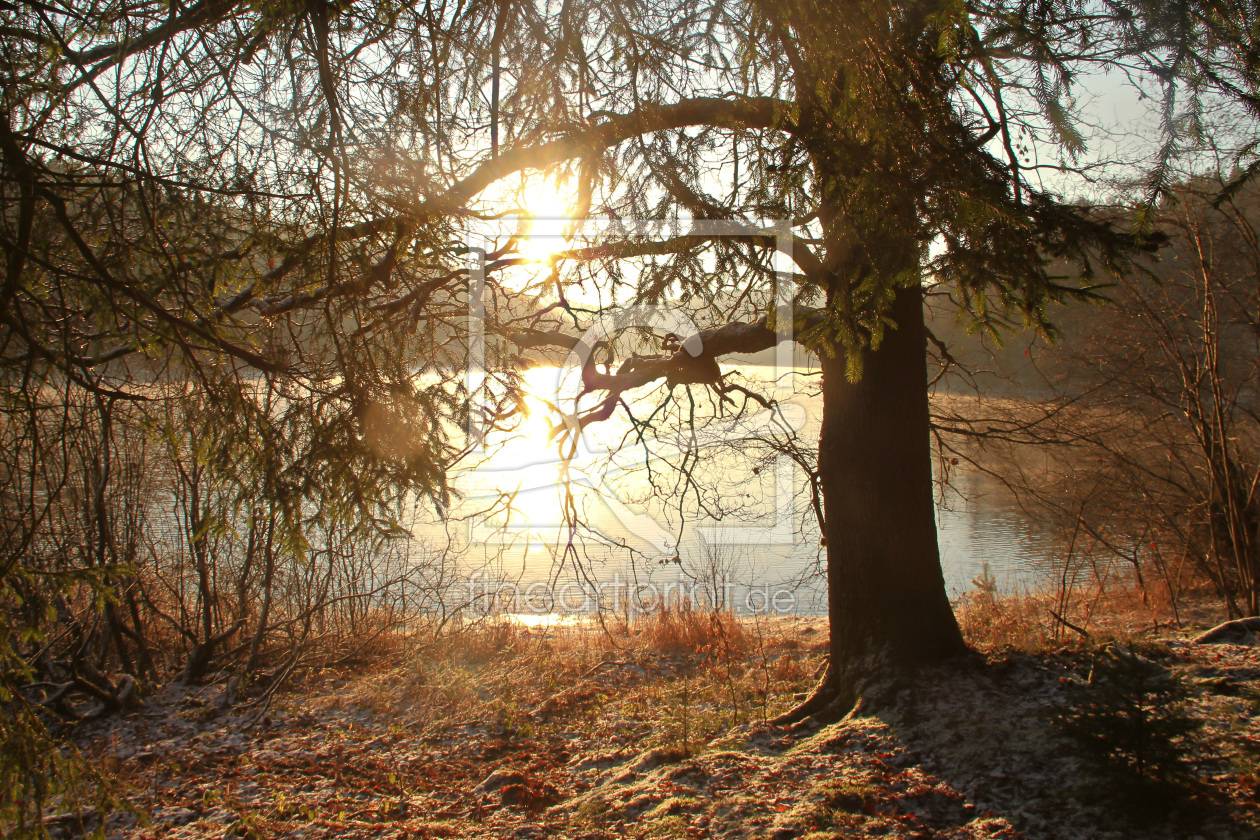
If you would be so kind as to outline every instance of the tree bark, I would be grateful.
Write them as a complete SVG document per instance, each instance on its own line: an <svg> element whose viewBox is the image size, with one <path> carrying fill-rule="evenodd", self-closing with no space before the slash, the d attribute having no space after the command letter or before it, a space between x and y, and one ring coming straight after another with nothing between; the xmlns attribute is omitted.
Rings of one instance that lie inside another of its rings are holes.
<svg viewBox="0 0 1260 840"><path fill-rule="evenodd" d="M781 719L784 723L810 716L838 717L853 708L860 699L879 696L913 669L959 655L967 650L949 603L940 565L934 509L922 288L900 289L890 314L897 328L886 331L878 349L867 353L860 381L848 382L843 349L829 357L822 353L823 410L818 463L825 514L830 626L829 668L811 698Z"/></svg>

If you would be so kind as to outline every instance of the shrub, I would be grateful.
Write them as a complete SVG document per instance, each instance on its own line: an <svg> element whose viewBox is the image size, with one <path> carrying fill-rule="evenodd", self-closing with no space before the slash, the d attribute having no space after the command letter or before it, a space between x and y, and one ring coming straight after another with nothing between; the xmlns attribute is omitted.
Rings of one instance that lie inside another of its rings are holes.
<svg viewBox="0 0 1260 840"><path fill-rule="evenodd" d="M1188 713L1189 689L1180 677L1166 668L1119 645L1111 644L1096 652L1088 683L1071 685L1067 707L1056 717L1061 728L1083 746L1087 754L1102 765L1125 770L1138 788L1153 780L1167 782L1184 776L1186 757L1193 745L1193 736L1203 725Z"/></svg>

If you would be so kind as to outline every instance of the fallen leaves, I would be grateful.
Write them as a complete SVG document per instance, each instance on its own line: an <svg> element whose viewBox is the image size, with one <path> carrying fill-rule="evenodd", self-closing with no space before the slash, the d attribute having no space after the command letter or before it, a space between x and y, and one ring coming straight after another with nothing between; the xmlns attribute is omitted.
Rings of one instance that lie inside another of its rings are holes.
<svg viewBox="0 0 1260 840"><path fill-rule="evenodd" d="M187 704L177 690L153 700L145 711L86 728L83 745L112 762L151 821L107 824L113 835L140 840L236 837L421 838L799 837L813 832L844 837L1061 838L1185 837L1189 819L1205 836L1228 837L1257 825L1260 765L1260 650L1240 645L1194 646L1174 639L1164 644L1163 665L1183 671L1197 686L1194 712L1208 721L1205 746L1197 767L1202 799L1194 816L1154 827L1135 822L1095 794L1081 757L1048 726L1046 714L1085 663L1081 654L1003 654L984 667L931 672L874 716L789 731L764 724L751 697L732 693L730 680L791 650L797 680L777 683L774 702L783 705L807 685L817 661L801 649L806 636L790 636L741 661L709 662L647 651L617 653L617 661L601 666L599 649L569 659L540 657L541 645L472 666L425 663L423 686L411 686L407 669L328 678L292 688L263 724L230 708L210 719L199 713L214 697ZM423 704L429 696L444 697L440 713ZM749 702L737 718L732 701Z"/></svg>

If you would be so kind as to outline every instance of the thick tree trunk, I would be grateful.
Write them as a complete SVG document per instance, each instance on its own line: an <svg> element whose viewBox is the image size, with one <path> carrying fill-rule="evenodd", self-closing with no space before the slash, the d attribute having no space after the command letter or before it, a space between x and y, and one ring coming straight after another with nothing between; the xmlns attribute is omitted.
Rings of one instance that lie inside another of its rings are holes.
<svg viewBox="0 0 1260 840"><path fill-rule="evenodd" d="M897 327L886 332L878 349L867 353L861 379L855 383L847 381L843 354L823 359L823 415L818 460L826 523L830 632L830 665L815 694L784 721L820 714L829 717L847 712L863 697L883 693L901 677L921 665L942 661L967 651L949 603L940 566L934 511L922 289L915 287L899 291L891 315Z"/></svg>

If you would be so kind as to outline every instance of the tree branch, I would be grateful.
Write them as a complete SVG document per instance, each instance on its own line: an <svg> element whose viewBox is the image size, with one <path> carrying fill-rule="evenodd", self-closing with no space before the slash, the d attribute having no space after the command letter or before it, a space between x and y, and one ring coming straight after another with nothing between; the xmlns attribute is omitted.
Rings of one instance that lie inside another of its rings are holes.
<svg viewBox="0 0 1260 840"><path fill-rule="evenodd" d="M736 322L698 332L701 348L695 357L683 348L670 355L653 358L634 357L623 364L616 373L602 373L593 365L592 350L582 338L556 330L549 331L528 329L509 334L508 339L522 349L551 347L569 349L583 361L583 393L605 391L609 394L598 406L579 418L580 427L604 420L611 416L624 393L663 379L676 383L706 383L721 388L717 358L737 353L756 353L770 348L822 323L824 313L820 310L798 306L792 314L792 330L769 328L767 316L750 323ZM778 316L781 324L787 313Z"/></svg>

